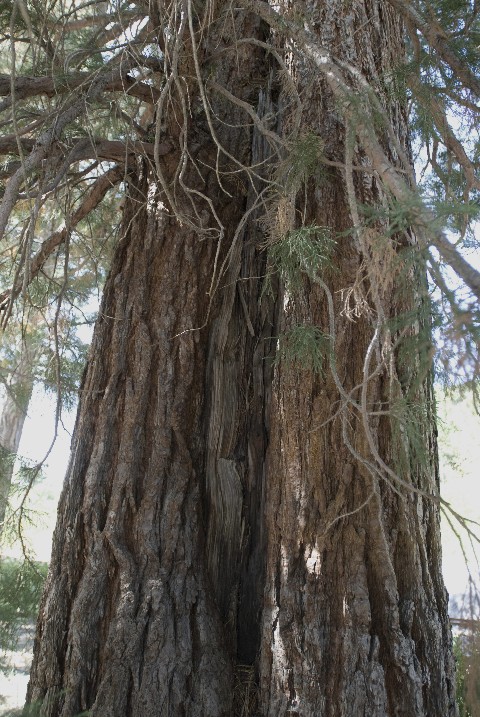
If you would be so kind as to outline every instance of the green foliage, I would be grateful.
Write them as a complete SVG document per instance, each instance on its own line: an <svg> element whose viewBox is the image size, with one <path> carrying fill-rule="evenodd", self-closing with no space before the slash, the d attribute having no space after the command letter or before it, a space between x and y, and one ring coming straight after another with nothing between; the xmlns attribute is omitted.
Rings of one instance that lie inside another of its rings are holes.
<svg viewBox="0 0 480 717"><path fill-rule="evenodd" d="M15 461L15 455L0 445L0 484L4 475L10 472L11 468Z"/></svg>
<svg viewBox="0 0 480 717"><path fill-rule="evenodd" d="M318 274L327 267L331 267L332 254L335 243L329 228L311 225L289 231L283 239L272 244L269 250L269 258L271 263L280 274L287 285L292 290L300 286L302 275L306 274L313 282Z"/></svg>
<svg viewBox="0 0 480 717"><path fill-rule="evenodd" d="M43 586L48 570L48 563L21 561L5 558L0 562L0 619L2 624L11 623L17 620L28 621L36 618Z"/></svg>
<svg viewBox="0 0 480 717"><path fill-rule="evenodd" d="M477 717L480 706L480 647L478 631L474 628L471 634L467 633L460 634L454 637L453 646L454 654L456 661L456 686L457 704L459 711L459 717Z"/></svg>
<svg viewBox="0 0 480 717"><path fill-rule="evenodd" d="M322 168L321 162L324 146L324 142L319 136L312 132L301 134L292 141L289 148L289 152L285 161L281 163L277 169L276 178L279 183L287 193L294 193L298 192L303 184L313 175L318 175Z"/></svg>
<svg viewBox="0 0 480 717"><path fill-rule="evenodd" d="M480 195L475 179L480 175L480 136L478 118L478 98L463 83L463 79L429 46L424 34L411 35L409 61L401 70L403 83L411 90L410 128L420 170L419 180L424 202L432 209L432 224L424 228L422 239L428 240L432 229L447 230L449 239L468 261L468 252L479 249L478 230ZM480 368L478 349L480 345L480 318L478 304L433 251L427 264L432 282L437 288L432 297L433 325L437 349L435 360L436 378L444 387L463 384L477 391ZM436 29L466 70L477 77L480 69L480 19L475 4L465 0L436 0L434 4L419 1L418 10L427 24Z"/></svg>
<svg viewBox="0 0 480 717"><path fill-rule="evenodd" d="M277 361L282 360L302 370L310 370L323 375L324 366L330 349L331 343L329 335L322 332L320 328L312 325L303 324L295 326L283 334L279 336L278 345Z"/></svg>
<svg viewBox="0 0 480 717"><path fill-rule="evenodd" d="M471 304L466 302L459 303L454 296L455 292L444 283L442 290L437 290L432 298L432 318L436 347L434 366L436 381L446 389L463 387L466 391L471 391L478 402L480 385L479 378L478 348L480 344L480 309L475 303Z"/></svg>
<svg viewBox="0 0 480 717"><path fill-rule="evenodd" d="M79 339L74 331L69 331L67 335L63 335L58 355L55 346L47 345L37 367L38 376L47 392L55 393L60 389L63 406L68 410L74 407L78 396L78 390L87 358L88 345ZM60 377L60 387L58 383L58 373Z"/></svg>
<svg viewBox="0 0 480 717"><path fill-rule="evenodd" d="M0 653L13 649L17 643L19 627L36 619L44 583L48 572L48 565L45 563L4 559L0 563ZM0 670L3 664L0 660Z"/></svg>
<svg viewBox="0 0 480 717"><path fill-rule="evenodd" d="M389 327L394 327L398 331L406 328L406 334L399 344L397 355L398 364L397 369L402 385L411 391L415 391L418 381L422 382L424 378L431 368L433 355L435 348L432 340L431 327L427 317L428 308L419 301L419 306L411 311L402 314L388 322ZM415 375L417 380L412 381Z"/></svg>
<svg viewBox="0 0 480 717"><path fill-rule="evenodd" d="M388 204L359 204L358 208L365 221L366 226L371 226L376 227L381 226L383 235L387 237L393 237L396 235L400 235L405 231L409 231L411 227L415 222L417 213L421 204L420 198L412 194L407 201L400 202L392 197L388 197Z"/></svg>
<svg viewBox="0 0 480 717"><path fill-rule="evenodd" d="M444 203L442 218L449 215L447 225L462 236L477 216L478 190L470 185L466 172L454 150L454 143L458 140L470 162L472 171L478 173L480 152L480 134L478 128L478 113L469 91L463 87L461 78L432 51L420 33L410 48L410 62L401 68L402 80L413 89L410 122L411 133L423 168L420 177L421 188L435 210ZM464 66L476 75L480 69L478 47L480 36L480 25L478 14L466 0L436 0L434 10L425 3L420 3L420 11L424 14L427 23L434 23ZM464 214L460 222L455 217L459 212Z"/></svg>
<svg viewBox="0 0 480 717"><path fill-rule="evenodd" d="M428 433L434 414L434 407L418 395L414 397L400 397L389 406L389 414L393 440L392 445L397 447L393 457L398 473L407 475L411 472L412 466L419 468L429 465L431 459L425 439Z"/></svg>
<svg viewBox="0 0 480 717"><path fill-rule="evenodd" d="M477 241L475 235L472 225L473 222L478 222L480 215L480 205L478 200L465 201L462 197L456 198L456 195L463 193L463 189L460 172L451 169L449 177L452 194L448 200L438 199L435 197L440 196L439 187L435 187L434 192L434 198L432 205L438 227L447 227L451 232L458 233L465 233L465 237L466 241L463 242L464 248L475 247Z"/></svg>

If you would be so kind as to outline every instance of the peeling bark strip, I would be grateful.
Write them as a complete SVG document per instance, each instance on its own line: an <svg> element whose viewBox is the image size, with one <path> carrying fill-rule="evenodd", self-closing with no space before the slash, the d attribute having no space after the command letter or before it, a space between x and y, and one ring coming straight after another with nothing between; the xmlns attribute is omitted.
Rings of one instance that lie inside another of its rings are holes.
<svg viewBox="0 0 480 717"><path fill-rule="evenodd" d="M51 569L39 617L28 701L41 703L42 717L73 717L83 711L99 717L455 717L452 656L446 597L440 573L439 523L436 505L420 494L437 490L436 450L430 388L417 348L406 361L397 345L389 356L388 373L374 336L424 303L422 268L411 270L401 292L395 273L379 287L372 286L373 265L386 259L366 250L355 224L355 198L368 205L382 199L380 183L371 172L348 178L347 154L359 170L363 159L349 140L331 88L308 60L287 58L279 79L281 27L273 39L257 16L211 3L197 62L192 59L185 15L178 13L183 43L168 55L174 72L164 120L172 151L156 163L158 179L144 157L130 173L120 239L106 287L83 385L69 468L59 510ZM301 93L301 129L321 137L333 167L321 179L314 173L292 201L292 216L339 233L332 267L317 280L305 278L298 290L274 286L273 297L262 290L268 267L265 253L259 250L263 205L262 182L292 126L292 77ZM408 156L407 122L401 103L382 86L382 78L403 51L401 22L386 0L309 2L309 20L321 46L356 65L377 88L378 97L396 130L396 143L379 147L390 159L400 144ZM274 368L272 356L279 333L309 322L334 342L336 360L321 374L281 362ZM365 433L361 402L370 410L404 397L425 404L428 418L418 430L426 457L422 462L392 415L372 416L373 437ZM340 293L357 282L366 297L353 322L341 310ZM374 453L401 475L403 486L392 485ZM425 318L404 332L414 342ZM205 86L199 89L198 68L206 66ZM266 39L279 42L279 50L268 54ZM246 176L240 166L254 165L257 174ZM271 145L275 129L283 134L276 146ZM158 126L155 147L159 147L164 126ZM188 88L188 106L177 89ZM333 328L328 298L336 309Z"/></svg>

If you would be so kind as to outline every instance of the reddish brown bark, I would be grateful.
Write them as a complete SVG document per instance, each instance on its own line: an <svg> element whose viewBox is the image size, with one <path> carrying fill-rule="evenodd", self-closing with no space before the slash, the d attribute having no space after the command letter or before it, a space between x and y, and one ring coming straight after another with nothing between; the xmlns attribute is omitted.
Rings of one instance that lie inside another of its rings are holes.
<svg viewBox="0 0 480 717"><path fill-rule="evenodd" d="M254 219L235 235L235 229L255 197L254 191L225 174L220 188L208 129L199 122L192 129L192 145L196 143L196 160L203 173L202 191L215 201L219 218L228 229L218 256L216 239L182 226L166 212L146 168L131 177L120 241L105 290L83 384L71 460L60 505L49 578L40 613L28 701L42 704L42 715L71 717L84 710L99 717L127 715L231 715L236 659L253 662L259 647L263 556L261 531L263 466L266 449L266 414L272 361L266 361L274 343L275 301L261 299L261 282L251 279L265 274L266 253L259 251ZM230 138L230 125L243 126L243 114L233 106L216 130L230 152L247 163L265 158L262 143L246 126ZM263 53L245 48L222 73L221 80L251 102L258 102L258 89L254 82ZM210 293L213 265L222 263L229 251L228 267L213 298ZM180 155L174 151L165 164L166 176L173 176ZM207 225L213 220L207 203L199 200L198 211ZM260 32L257 20L242 22L248 36ZM197 168L183 178L188 187L199 181ZM177 190L179 205L188 208L188 199Z"/></svg>
<svg viewBox="0 0 480 717"><path fill-rule="evenodd" d="M272 362L280 305L284 308L281 331L308 322L333 335L324 288L306 278L297 291L262 293L267 261L260 245L257 209L235 236L241 217L249 211L260 187L258 178L247 183L238 167L221 158L222 188L217 178L216 151L193 84L189 87L192 116L190 144L197 165L186 172L185 182L211 199L227 231L218 257L217 242L178 222L160 203L159 187L143 165L132 175L119 244L105 292L91 350L54 543L52 566L40 614L28 700L43 702L43 716L70 717L85 709L94 717L226 717L232 715L320 717L409 717L454 716L453 673L446 598L440 574L438 510L434 502L402 488L400 495L372 469L371 449L357 412L348 417L346 437L363 461L349 451L339 413L339 392L327 362L324 375L279 362L272 384ZM332 266L322 277L334 300L336 317L335 350L337 371L347 393L362 383L365 355L374 330L370 313L350 319L340 313L340 293L357 279L361 261L359 245L347 232L353 226L342 173L333 168L325 177L312 176L296 199L304 220L340 232ZM388 93L381 76L403 52L401 27L391 8L379 0L348 4L331 1L311 4L311 19L322 43L378 81L379 95L396 128L400 143L408 145L402 105ZM280 95L262 47L241 44L229 55L233 29L223 17L220 38L215 38L214 55L222 58L213 80L257 108L260 118L283 106L282 131L288 124L288 97ZM325 140L325 155L332 161L343 162L345 133L336 105L314 67L289 59L303 102L302 126ZM396 423L384 415L374 419L376 451L412 487L431 492L437 481L433 415L429 414L421 439L428 459L420 463L411 445L399 437ZM231 154L267 172L268 143L246 125L243 110L219 93L210 97L215 128ZM421 266L402 294L391 281L382 287L387 319L397 318L423 300ZM410 398L429 403L431 387L418 359L403 364L397 352L394 374L398 392L417 384ZM176 106L172 106L168 130L175 148L165 161L165 176L173 183L181 140ZM379 372L368 384L368 406L377 407L392 395L386 373ZM234 27L239 37L265 38L266 28L248 14ZM357 180L358 199L367 204L382 197L372 174ZM209 296L213 266L229 255L214 298ZM210 223L209 204L199 197L196 217ZM176 200L183 213L192 205L177 184ZM191 59L186 51L182 69L191 81ZM250 688L259 681L255 700Z"/></svg>
<svg viewBox="0 0 480 717"><path fill-rule="evenodd" d="M379 456L402 479L401 485L383 470L373 456L359 411L345 404L325 355L326 367L323 376L282 362L275 380L266 492L267 572L260 671L263 714L269 716L327 717L455 715L454 672L447 608L449 602L442 582L438 508L431 500L411 492L410 488L439 494L432 392L426 361L421 358L421 333L426 331L427 298L420 258L416 270L389 276L388 248L371 250L368 262L360 238L351 235L352 219L343 172L334 169L324 181L310 182L305 223L329 228L338 239L332 267L321 275L334 302L335 329L331 326L325 289L306 279L301 289L290 293L280 331L311 323L333 338L337 375L347 394L360 404L365 360L379 318L375 291L385 313L385 324L406 326L409 357L405 359L405 348L395 353L396 366L380 370L368 383L367 410L382 411L396 397L426 408L428 419L416 427L422 458L395 418L370 418L370 426ZM408 142L404 108L392 90L390 73L404 53L402 24L388 5L375 0L349 5L333 0L316 4L315 25L320 43L362 71L373 86L407 154ZM326 82L298 63L297 73L308 97L303 122L326 141L325 155L341 162L344 158L345 132ZM375 177L354 180L359 203L370 204L382 198L382 189ZM361 287L365 304L356 315L345 315L344 292L362 277ZM380 365L383 357L375 349L368 375ZM382 269L376 287L373 283L374 262L380 260Z"/></svg>

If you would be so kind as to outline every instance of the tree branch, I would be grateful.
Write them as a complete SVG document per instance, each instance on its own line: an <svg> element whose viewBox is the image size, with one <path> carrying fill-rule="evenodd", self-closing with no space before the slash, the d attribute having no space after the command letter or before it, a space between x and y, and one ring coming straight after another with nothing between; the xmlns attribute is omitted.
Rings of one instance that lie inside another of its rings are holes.
<svg viewBox="0 0 480 717"><path fill-rule="evenodd" d="M53 234L43 242L39 250L31 260L27 278L23 275L19 276L15 284L11 289L0 294L0 310L3 310L20 295L24 287L29 285L38 274L47 260L58 247L63 244L70 233L88 214L98 206L109 190L124 178L124 166L116 165L96 180L91 187L86 197L79 207L73 214L67 224Z"/></svg>
<svg viewBox="0 0 480 717"><path fill-rule="evenodd" d="M22 182L26 182L28 175L34 170L38 168L44 159L46 159L52 147L61 137L65 128L80 116L84 114L89 104L102 95L106 87L124 80L130 71L141 64L148 64L151 58L137 58L131 57L127 60L123 58L115 67L97 77L90 85L87 91L78 98L74 100L61 112L55 118L50 127L41 133L36 142L34 147L19 169L13 174L8 183L0 207L0 238L3 237L8 220L16 201Z"/></svg>
<svg viewBox="0 0 480 717"><path fill-rule="evenodd" d="M472 92L478 97L480 97L480 82L473 72L468 68L464 62L451 48L448 41L448 38L442 30L440 26L432 22L427 22L417 10L413 7L411 3L404 0L388 0L389 3L400 13L407 23L407 25L412 25L420 31L431 48L435 50L440 58L452 69L458 79Z"/></svg>
<svg viewBox="0 0 480 717"><path fill-rule="evenodd" d="M433 94L432 90L424 87L417 76L414 75L408 78L408 84L415 96L422 102L423 106L427 108L432 120L438 131L442 140L449 151L453 154L464 171L467 180L468 188L474 188L480 191L480 180L475 173L476 168L468 156L462 144L455 135L448 121L445 111Z"/></svg>
<svg viewBox="0 0 480 717"><path fill-rule="evenodd" d="M90 139L85 137L73 138L74 143L72 147L61 144L62 155L66 156L71 153L71 164L78 161L90 159L98 159L116 161L125 161L125 158L133 154L154 157L154 143L137 140L130 140L124 141L118 140ZM19 151L14 134L0 139L0 155L18 155ZM21 138L20 143L23 150L27 152L31 151L35 144L35 140L28 138ZM159 144L159 156L165 156L171 149L171 144L166 141Z"/></svg>
<svg viewBox="0 0 480 717"><path fill-rule="evenodd" d="M480 273L471 266L448 240L442 230L435 227L435 219L430 210L418 201L418 196L414 194L387 156L374 131L375 124L367 109L362 113L352 104L352 97L355 93L354 89L348 85L333 56L319 44L314 35L278 13L262 0L247 0L246 4L273 28L284 35L286 31L301 51L314 62L325 78L348 119L355 128L357 136L380 179L398 201L417 204L415 224L427 235L431 244L436 247L445 262L450 265L480 302Z"/></svg>
<svg viewBox="0 0 480 717"><path fill-rule="evenodd" d="M26 76L20 76L16 77L13 84L16 101L35 96L43 95L50 98L88 85L95 78L89 73L77 73L64 77L56 77L42 76L38 77ZM141 82L129 75L112 78L104 87L104 91L121 91L128 95L136 97L150 104L155 104L159 97L159 89ZM11 93L11 82L10 75L0 73L0 96L8 97ZM9 101L2 103L2 109L7 109L9 105Z"/></svg>

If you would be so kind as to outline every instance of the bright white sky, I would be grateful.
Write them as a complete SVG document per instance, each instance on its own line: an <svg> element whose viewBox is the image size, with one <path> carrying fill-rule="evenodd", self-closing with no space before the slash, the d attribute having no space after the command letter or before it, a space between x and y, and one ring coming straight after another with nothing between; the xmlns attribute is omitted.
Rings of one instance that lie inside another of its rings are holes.
<svg viewBox="0 0 480 717"><path fill-rule="evenodd" d="M74 424L76 411L63 413L62 418L63 428L60 424L56 442L48 458L43 471L44 477L32 491L29 509L40 512L34 522L39 524L34 528L30 526L27 531L28 539L38 560L46 561L50 559L52 533L55 525L57 503L63 483L69 456L71 435ZM54 436L55 397L44 393L38 386L34 391L30 405L29 415L26 419L18 454L35 462L42 460ZM21 556L21 549L18 544L7 551L9 555Z"/></svg>

